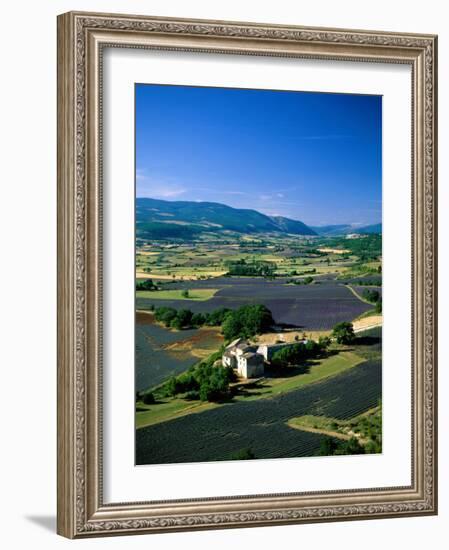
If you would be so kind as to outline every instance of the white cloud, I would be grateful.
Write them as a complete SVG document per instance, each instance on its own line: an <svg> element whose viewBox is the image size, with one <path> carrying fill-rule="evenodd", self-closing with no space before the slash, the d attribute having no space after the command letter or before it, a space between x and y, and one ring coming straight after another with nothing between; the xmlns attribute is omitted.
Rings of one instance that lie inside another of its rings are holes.
<svg viewBox="0 0 449 550"><path fill-rule="evenodd" d="M145 175L144 171L137 169L136 172L136 194L138 197L159 198L165 199L168 198L175 198L187 192L186 188L175 181L168 178L160 178Z"/></svg>

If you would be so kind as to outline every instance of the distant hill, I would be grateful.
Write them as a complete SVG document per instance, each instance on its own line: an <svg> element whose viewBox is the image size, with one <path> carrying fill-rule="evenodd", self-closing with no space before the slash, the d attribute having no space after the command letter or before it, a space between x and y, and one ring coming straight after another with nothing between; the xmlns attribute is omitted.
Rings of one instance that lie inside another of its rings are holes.
<svg viewBox="0 0 449 550"><path fill-rule="evenodd" d="M377 223L379 224L375 224L366 226L360 228L356 231L357 233L366 234L382 233L382 223Z"/></svg>
<svg viewBox="0 0 449 550"><path fill-rule="evenodd" d="M305 235L315 235L317 234L313 229L302 222L279 216L272 216L271 219L279 228L281 232L292 234Z"/></svg>
<svg viewBox="0 0 449 550"><path fill-rule="evenodd" d="M336 225L320 226L310 226L318 235L323 236L340 236L350 234L352 233L357 234L378 234L382 233L382 223L375 224L366 226L359 226L347 224Z"/></svg>
<svg viewBox="0 0 449 550"><path fill-rule="evenodd" d="M352 229L352 226L348 224L341 224L339 225L313 226L310 227L319 235L322 236L326 236L343 235L347 232Z"/></svg>
<svg viewBox="0 0 449 550"><path fill-rule="evenodd" d="M136 231L138 237L153 239L173 238L188 239L205 232L213 232L230 231L243 234L266 233L278 233L298 235L316 235L315 231L300 221L290 219L278 216L270 217L252 209L237 209L219 203L183 201L167 201L148 198L136 198Z"/></svg>

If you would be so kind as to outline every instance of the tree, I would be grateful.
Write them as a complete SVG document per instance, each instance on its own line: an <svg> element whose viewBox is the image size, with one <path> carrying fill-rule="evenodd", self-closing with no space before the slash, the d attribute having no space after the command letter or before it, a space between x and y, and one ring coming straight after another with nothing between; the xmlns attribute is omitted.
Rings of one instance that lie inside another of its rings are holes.
<svg viewBox="0 0 449 550"><path fill-rule="evenodd" d="M324 350L329 347L330 343L331 345L331 341L330 337L326 336L320 336L318 340L318 344L322 350Z"/></svg>
<svg viewBox="0 0 449 550"><path fill-rule="evenodd" d="M254 453L251 448L244 448L237 451L230 456L231 461L232 460L245 460L254 459L256 458Z"/></svg>
<svg viewBox="0 0 449 550"><path fill-rule="evenodd" d="M161 322L166 325L165 326L169 327L172 321L177 315L177 311L173 308L162 306L164 307L159 307L155 309L155 317L157 321Z"/></svg>
<svg viewBox="0 0 449 550"><path fill-rule="evenodd" d="M353 455L364 454L365 450L363 446L362 447L356 437L352 437L346 441L338 440L327 436L321 440L318 455L322 456L341 455Z"/></svg>
<svg viewBox="0 0 449 550"><path fill-rule="evenodd" d="M332 336L336 339L337 343L342 344L349 344L354 341L355 336L353 327L352 323L348 322L342 322L335 325L332 332Z"/></svg>
<svg viewBox="0 0 449 550"><path fill-rule="evenodd" d="M219 401L229 397L229 380L228 369L224 367L213 367L209 371L208 376L204 377L200 387L199 393L201 401Z"/></svg>
<svg viewBox="0 0 449 550"><path fill-rule="evenodd" d="M152 279L147 279L143 280L140 280L136 281L136 290L145 290L154 291L158 290L158 286L154 283Z"/></svg>
<svg viewBox="0 0 449 550"><path fill-rule="evenodd" d="M179 389L178 381L177 380L175 376L172 376L167 382L164 387L166 395L170 396L174 396L178 393Z"/></svg>
<svg viewBox="0 0 449 550"><path fill-rule="evenodd" d="M153 394L151 392L143 395L143 399L142 400L144 404L148 405L153 404L155 403L155 399Z"/></svg>
<svg viewBox="0 0 449 550"><path fill-rule="evenodd" d="M182 309L177 312L176 316L172 320L170 326L178 330L191 326L193 314L191 310L187 309Z"/></svg>
<svg viewBox="0 0 449 550"><path fill-rule="evenodd" d="M261 334L267 331L274 323L271 312L266 306L258 304L259 305L246 305L228 313L225 318L222 325L222 331L226 339L230 340L238 337L251 338L257 334Z"/></svg>
<svg viewBox="0 0 449 550"><path fill-rule="evenodd" d="M189 291L188 289L184 289L183 291L182 289L181 296L184 298L188 298L189 296Z"/></svg>
<svg viewBox="0 0 449 550"><path fill-rule="evenodd" d="M347 441L341 441L337 446L337 448L333 454L338 455L356 455L365 453L365 450L360 444L356 437L352 437Z"/></svg>
<svg viewBox="0 0 449 550"><path fill-rule="evenodd" d="M237 316L233 314L229 314L225 319L222 325L222 332L226 340L231 340L242 335L241 333L242 329L242 325L240 320Z"/></svg>
<svg viewBox="0 0 449 550"><path fill-rule="evenodd" d="M376 303L380 300L380 295L378 291L376 290L370 290L366 289L368 290L364 290L362 295L364 299L372 303Z"/></svg>
<svg viewBox="0 0 449 550"><path fill-rule="evenodd" d="M210 326L220 326L224 321L226 317L231 311L229 308L225 308L223 307L217 309L206 315L206 324Z"/></svg>
<svg viewBox="0 0 449 550"><path fill-rule="evenodd" d="M206 316L201 313L194 313L191 320L191 324L194 326L199 327L205 324L206 320Z"/></svg>

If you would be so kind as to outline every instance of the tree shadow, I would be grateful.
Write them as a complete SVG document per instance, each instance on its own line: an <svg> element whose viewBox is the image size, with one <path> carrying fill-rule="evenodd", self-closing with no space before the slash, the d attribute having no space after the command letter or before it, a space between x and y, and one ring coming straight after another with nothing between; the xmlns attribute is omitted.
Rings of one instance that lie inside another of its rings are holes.
<svg viewBox="0 0 449 550"><path fill-rule="evenodd" d="M303 330L305 327L302 325L293 324L289 323L277 323L274 328L276 329L285 330Z"/></svg>
<svg viewBox="0 0 449 550"><path fill-rule="evenodd" d="M353 343L356 345L371 346L373 346L377 344L380 344L381 340L381 338L377 336L358 336Z"/></svg>

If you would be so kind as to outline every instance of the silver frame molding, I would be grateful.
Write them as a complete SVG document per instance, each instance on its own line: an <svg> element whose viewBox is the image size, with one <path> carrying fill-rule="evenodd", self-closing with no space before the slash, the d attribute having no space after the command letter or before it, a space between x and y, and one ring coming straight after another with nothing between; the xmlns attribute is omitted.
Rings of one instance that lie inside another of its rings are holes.
<svg viewBox="0 0 449 550"><path fill-rule="evenodd" d="M437 157L437 36L429 35L315 28L246 23L71 12L58 16L58 512L57 529L59 534L72 538L95 536L224 528L437 514L437 509L437 224ZM413 244L411 273L413 282L412 333L412 485L404 487L280 494L132 503L104 504L102 486L102 190L101 128L102 52L104 47L146 48L213 53L409 64L412 69L412 240Z"/></svg>

